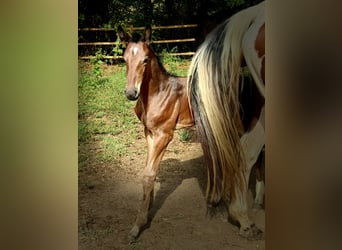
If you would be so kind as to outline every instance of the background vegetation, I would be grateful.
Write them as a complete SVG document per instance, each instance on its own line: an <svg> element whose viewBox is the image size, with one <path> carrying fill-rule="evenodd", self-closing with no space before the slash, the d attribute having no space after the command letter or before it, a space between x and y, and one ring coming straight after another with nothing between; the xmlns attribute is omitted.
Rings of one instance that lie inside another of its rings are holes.
<svg viewBox="0 0 342 250"><path fill-rule="evenodd" d="M128 147L134 144L137 139L141 138L143 129L133 110L135 103L127 100L123 93L126 85L125 65L120 62L113 66L108 66L102 56L109 54L106 49L97 49L93 60L86 62L79 61L79 84L78 89L79 111L78 118L79 162L80 170L89 163L104 162L114 163L120 161L121 156L126 155ZM197 23L199 27L196 34L199 40L203 39L206 28L211 28L237 11L260 1L234 0L212 0L208 1L202 0L175 1L147 0L142 1L122 0L104 0L100 1L90 0L79 0L79 27L111 27L115 28L120 24L125 27L129 25L142 26L146 24L163 25ZM186 76L191 57L183 58L166 56L166 52L178 52L180 46L189 46L180 44L162 47L157 44L151 44L155 51L160 55L164 65L170 73ZM79 33L79 41L118 41L114 31L98 33L97 32ZM178 34L182 39L189 32L185 28L171 32L160 30L152 33L154 39L176 39ZM190 138L190 134L183 130L178 132L180 140L186 143ZM115 46L111 46L111 53L123 54L122 48Z"/></svg>
<svg viewBox="0 0 342 250"><path fill-rule="evenodd" d="M184 0L177 1L171 0L143 0L139 1L127 0L103 0L99 1L91 0L79 0L79 15L78 20L79 24L79 28L100 27L117 29L118 25L128 28L131 24L135 27L140 27L149 24L153 26L164 26L176 24L197 24L198 28L181 29L165 30L155 30L153 33L153 40L159 40L189 38L195 38L197 42L185 43L155 45L155 52L160 53L164 50L176 52L195 51L198 46L203 40L205 35L214 27L219 23L238 11L261 1L261 0ZM84 31L79 31L79 42L111 41L112 42L117 40L116 31L94 31L90 32ZM80 46L79 54L84 55L90 50L92 55L95 53L94 49L84 46ZM103 52L108 55L113 55L111 47L104 47Z"/></svg>
<svg viewBox="0 0 342 250"><path fill-rule="evenodd" d="M135 26L143 26L147 24L158 25L165 25L191 23L196 23L202 18L217 15L217 13L225 13L225 17L229 17L229 14L252 5L261 0L176 0L142 0L138 1L130 0L103 0L99 1L91 0L78 0L79 12L79 27L115 27L119 24L131 24Z"/></svg>

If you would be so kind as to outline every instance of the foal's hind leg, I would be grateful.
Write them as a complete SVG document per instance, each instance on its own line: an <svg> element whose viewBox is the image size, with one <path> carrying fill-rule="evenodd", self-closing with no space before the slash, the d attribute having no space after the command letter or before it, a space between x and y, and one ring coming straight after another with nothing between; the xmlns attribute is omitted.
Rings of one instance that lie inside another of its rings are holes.
<svg viewBox="0 0 342 250"><path fill-rule="evenodd" d="M136 239L144 226L148 223L148 212L153 202L153 195L154 183L160 164L160 162L165 152L166 148L168 144L172 139L173 135L173 131L169 133L158 131L150 131L145 128L145 135L147 140L148 148L147 159L146 166L143 172L143 198L136 220L134 225L129 234L129 238L131 241Z"/></svg>
<svg viewBox="0 0 342 250"><path fill-rule="evenodd" d="M249 219L248 213L247 194L249 177L251 170L253 166L257 160L260 153L264 145L264 140L263 109L260 118L252 130L242 136L240 141L244 150L245 155L246 159L246 171L244 171L244 179L242 185L237 185L234 190L235 192L232 197L231 202L229 206L229 214L231 218L239 222L240 226L240 235L246 238L251 239L260 239L262 235L262 231L256 227L254 223Z"/></svg>

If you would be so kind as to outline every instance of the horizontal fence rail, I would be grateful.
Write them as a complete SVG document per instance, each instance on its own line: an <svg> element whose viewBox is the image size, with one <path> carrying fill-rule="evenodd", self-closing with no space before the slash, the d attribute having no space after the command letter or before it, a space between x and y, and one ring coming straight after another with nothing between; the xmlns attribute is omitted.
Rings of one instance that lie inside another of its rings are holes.
<svg viewBox="0 0 342 250"><path fill-rule="evenodd" d="M152 26L152 28L153 30L158 29L163 29L188 28L195 28L199 26L196 24L186 24L184 25L179 25L161 26ZM77 30L82 31L116 31L116 29L112 28L80 28ZM129 26L130 31L135 30L143 30L146 28L144 27L139 27Z"/></svg>
<svg viewBox="0 0 342 250"><path fill-rule="evenodd" d="M195 54L195 52L180 52L176 53L166 53L162 55L175 56L190 56ZM103 59L119 59L123 58L123 56L102 56ZM78 58L82 59L91 59L96 57L94 56L83 56Z"/></svg>
<svg viewBox="0 0 342 250"><path fill-rule="evenodd" d="M196 39L194 38L187 38L185 39L179 39L161 40L153 41L151 42L157 44L164 43L168 43L185 42L189 42L196 41ZM101 45L114 45L117 43L115 42L82 42L77 44L81 46L86 45L92 45L96 46Z"/></svg>
<svg viewBox="0 0 342 250"><path fill-rule="evenodd" d="M199 26L196 24L186 24L182 25L178 25L160 26L152 26L152 30L171 29L192 28L196 28ZM151 42L155 44L172 43L179 43L194 42L197 40L194 38L185 38L183 39L177 39L159 40L153 41ZM116 42L80 42L79 41L78 46L112 46L116 45ZM116 32L116 29L112 28L80 28L77 30L82 31L112 31ZM195 54L195 52L190 51L188 52L166 53L163 55L176 56L190 56ZM146 28L144 27L133 27L132 25L127 28L132 32L136 30L143 30ZM119 59L123 57L121 56L104 56L101 58L106 59ZM95 56L81 56L80 59L90 59L95 58Z"/></svg>

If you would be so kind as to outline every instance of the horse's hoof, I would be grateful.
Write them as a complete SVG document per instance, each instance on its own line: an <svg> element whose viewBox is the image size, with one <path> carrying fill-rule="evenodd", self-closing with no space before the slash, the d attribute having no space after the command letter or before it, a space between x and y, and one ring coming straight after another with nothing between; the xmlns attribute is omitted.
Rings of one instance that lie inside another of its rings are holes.
<svg viewBox="0 0 342 250"><path fill-rule="evenodd" d="M131 230L128 236L128 239L130 243L131 243L135 242L139 234L139 228L136 224Z"/></svg>
<svg viewBox="0 0 342 250"><path fill-rule="evenodd" d="M253 205L252 209L255 210L261 210L262 208L262 204L257 203L253 203Z"/></svg>
<svg viewBox="0 0 342 250"><path fill-rule="evenodd" d="M253 223L250 227L240 228L240 232L239 235L249 240L258 240L262 239L263 235L263 232L254 224Z"/></svg>

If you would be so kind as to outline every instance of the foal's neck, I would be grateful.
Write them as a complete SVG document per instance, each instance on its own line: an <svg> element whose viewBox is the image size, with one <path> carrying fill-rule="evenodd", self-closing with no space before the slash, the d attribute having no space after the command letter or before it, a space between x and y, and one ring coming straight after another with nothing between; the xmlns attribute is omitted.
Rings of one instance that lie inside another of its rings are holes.
<svg viewBox="0 0 342 250"><path fill-rule="evenodd" d="M150 87L155 88L162 88L166 85L167 85L170 75L166 70L157 57L154 57L151 62L151 70L150 75L151 73Z"/></svg>

